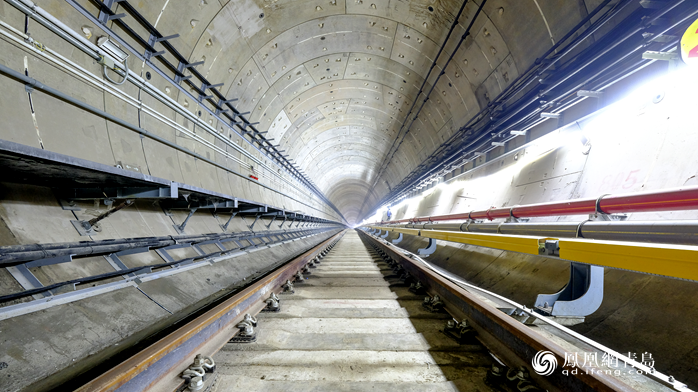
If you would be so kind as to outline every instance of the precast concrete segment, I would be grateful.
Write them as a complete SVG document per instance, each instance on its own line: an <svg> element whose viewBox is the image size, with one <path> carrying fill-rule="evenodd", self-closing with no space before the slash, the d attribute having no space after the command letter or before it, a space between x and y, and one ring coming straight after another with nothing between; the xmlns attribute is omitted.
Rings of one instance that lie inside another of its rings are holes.
<svg viewBox="0 0 698 392"><path fill-rule="evenodd" d="M304 281L295 283L295 294L281 294L281 311L277 313L260 313L258 317L257 340L249 344L230 343L215 355L218 374L213 391L220 392L243 390L262 391L314 391L326 390L349 391L380 390L413 391L490 391L483 381L492 363L489 355L481 345L460 345L440 332L450 315L429 312L421 307L422 297L410 293L378 255L364 245L355 231L349 231L309 274L304 274Z"/></svg>

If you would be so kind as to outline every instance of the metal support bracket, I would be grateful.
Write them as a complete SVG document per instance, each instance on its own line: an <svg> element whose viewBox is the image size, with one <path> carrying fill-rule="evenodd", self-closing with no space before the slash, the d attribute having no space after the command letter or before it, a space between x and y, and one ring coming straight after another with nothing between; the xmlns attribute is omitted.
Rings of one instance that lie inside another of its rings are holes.
<svg viewBox="0 0 698 392"><path fill-rule="evenodd" d="M100 221L108 217L114 213L120 210L133 204L133 200L126 200L118 205L101 214L95 218L88 220L70 220L71 223L81 236L89 236L97 234L96 230L94 229L96 224ZM107 203L107 200L105 200L105 204L112 205L112 203Z"/></svg>
<svg viewBox="0 0 698 392"><path fill-rule="evenodd" d="M589 217L589 221L623 221L627 219L628 218L627 214L610 214L598 213L596 214L590 214Z"/></svg>
<svg viewBox="0 0 698 392"><path fill-rule="evenodd" d="M388 237L389 233L388 229L387 231L386 229L385 234L381 235L380 234L380 238L384 239Z"/></svg>
<svg viewBox="0 0 698 392"><path fill-rule="evenodd" d="M423 256L428 256L432 254L436 251L437 240L430 237L428 246L425 248L418 249L418 255Z"/></svg>
<svg viewBox="0 0 698 392"><path fill-rule="evenodd" d="M42 283L38 280L26 266L27 265L18 265L14 266L8 267L6 269L25 290L29 290L44 287ZM39 299L53 295L54 293L50 291L47 291L40 294L33 295L34 299Z"/></svg>
<svg viewBox="0 0 698 392"><path fill-rule="evenodd" d="M513 215L513 209L517 206L512 206L509 211L509 216L505 221L505 223L524 223L528 222L531 218L518 218ZM469 227L469 225L474 222L472 220L468 220L467 224ZM461 226L461 232L465 230L462 230L462 224ZM466 229L465 231L467 231L467 227L466 225Z"/></svg>
<svg viewBox="0 0 698 392"><path fill-rule="evenodd" d="M79 211L82 209L81 208L77 206L74 200L70 200L60 199L59 197L58 201L61 206L63 210L75 211Z"/></svg>
<svg viewBox="0 0 698 392"><path fill-rule="evenodd" d="M259 218L261 214L256 214L255 217L255 219L252 224L248 226L250 230L250 231L254 232L253 228L259 219Z"/></svg>
<svg viewBox="0 0 698 392"><path fill-rule="evenodd" d="M180 234L185 234L184 230L189 220L197 210L197 208L191 208L189 213L185 220L183 221L181 225L178 225L174 224L173 226L179 235Z"/></svg>
<svg viewBox="0 0 698 392"><path fill-rule="evenodd" d="M604 267L602 267L572 262L570 266L570 279L566 286L556 294L539 294L535 303L535 308L541 313L546 315L568 317L584 317L593 313L599 308L603 300Z"/></svg>
<svg viewBox="0 0 698 392"><path fill-rule="evenodd" d="M399 234L398 238L397 238L393 240L392 241L393 244L399 244L403 239L403 233L399 233Z"/></svg>
<svg viewBox="0 0 698 392"><path fill-rule="evenodd" d="M276 218L276 214L275 217L274 215L268 225L265 225L268 230L269 230L271 226L275 220Z"/></svg>
<svg viewBox="0 0 698 392"><path fill-rule="evenodd" d="M224 225L219 225L223 231L224 232L226 232L229 225L233 219L237 214L239 212L233 212L231 216L228 220Z"/></svg>
<svg viewBox="0 0 698 392"><path fill-rule="evenodd" d="M602 199L609 194L605 194L600 196L596 199L595 206L595 214L589 214L589 220L591 221L595 220L612 221L622 221L627 219L627 214L607 214L601 210L600 204Z"/></svg>
<svg viewBox="0 0 698 392"><path fill-rule="evenodd" d="M148 247L139 247L141 248L136 248L109 254L104 256L108 263L117 271L121 270L125 270L130 269L123 262L119 257L128 255L142 253L147 252L151 249ZM128 274L122 276L125 278L134 277L138 275L150 272L152 270L144 269L144 270Z"/></svg>
<svg viewBox="0 0 698 392"><path fill-rule="evenodd" d="M597 109L602 109L605 104L605 93L602 91L578 90L580 91L577 91L577 96L580 97L585 97L592 98L596 99L597 103Z"/></svg>
<svg viewBox="0 0 698 392"><path fill-rule="evenodd" d="M285 215L284 214L284 219L282 223L279 225L279 229L281 229L287 220L287 216Z"/></svg>
<svg viewBox="0 0 698 392"><path fill-rule="evenodd" d="M564 115L561 113L546 112L542 112L541 114L540 112L540 118L555 119L557 120L557 126L558 128L563 126L564 124Z"/></svg>

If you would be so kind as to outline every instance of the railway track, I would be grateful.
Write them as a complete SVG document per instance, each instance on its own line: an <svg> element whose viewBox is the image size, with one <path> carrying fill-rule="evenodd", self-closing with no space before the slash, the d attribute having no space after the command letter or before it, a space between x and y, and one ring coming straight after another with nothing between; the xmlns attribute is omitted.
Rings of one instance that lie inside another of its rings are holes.
<svg viewBox="0 0 698 392"><path fill-rule="evenodd" d="M434 269L418 257L366 233L349 230L338 234L274 271L158 342L78 389L82 391L179 391L192 390L222 392L245 390L260 391L353 391L376 390L414 391L651 391L688 390L679 384L668 384L644 376L588 371L592 367L580 365L577 374L565 374L563 366L569 351L594 352L593 346L553 333L552 329L529 322L523 313L504 311L502 301L472 290L446 274ZM553 374L542 376L532 371L531 360L540 351L550 351L559 364Z"/></svg>
<svg viewBox="0 0 698 392"><path fill-rule="evenodd" d="M257 318L259 323L257 341L248 345L228 344L217 355L218 379L213 391L222 392L245 390L276 391L340 390L447 391L466 390L492 390L483 382L493 360L477 340L463 346L438 331L450 317L444 313L432 313L422 307L423 296L409 292L377 252L363 243L356 232L350 230L302 283L295 284L295 294L281 296L281 311L277 313L261 313Z"/></svg>

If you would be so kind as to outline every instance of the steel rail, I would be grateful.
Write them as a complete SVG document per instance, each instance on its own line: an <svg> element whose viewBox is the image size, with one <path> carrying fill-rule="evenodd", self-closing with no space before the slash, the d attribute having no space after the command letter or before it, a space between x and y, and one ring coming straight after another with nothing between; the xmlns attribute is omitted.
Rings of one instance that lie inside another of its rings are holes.
<svg viewBox="0 0 698 392"><path fill-rule="evenodd" d="M131 391L145 391L164 385L171 390L177 389L184 382L178 376L192 361L196 353L212 356L239 331L233 326L243 318L246 313L254 314L261 310L263 301L273 292L279 292L280 287L288 280L293 280L293 276L311 260L338 241L345 232L342 231L290 261L214 307L195 319L126 360L100 376L77 389L78 392L103 392L114 391L122 387Z"/></svg>
<svg viewBox="0 0 698 392"><path fill-rule="evenodd" d="M477 331L479 340L491 351L512 365L530 364L534 353L541 351L550 351L556 356L559 364L564 364L565 352L562 347L527 327L522 323L496 308L444 277L427 268L416 259L410 259L407 255L415 257L403 249L383 243L378 238L359 231L369 240L385 252L391 259L395 260L412 276L428 288L428 291L439 296L445 304L448 312L460 319L467 319L468 323ZM634 391L634 389L614 378L605 375L580 371L578 375L565 377L558 371L545 378L532 373L531 378L545 389L568 391ZM582 369L589 370L585 365Z"/></svg>
<svg viewBox="0 0 698 392"><path fill-rule="evenodd" d="M472 294L469 290L475 291L485 296L512 306L518 315L534 318L560 331L570 337L597 350L608 354L641 371L649 378L680 391L691 392L687 385L592 340L567 328L521 304L468 283L451 274L433 266L418 256L359 229L359 233L379 247L394 260L398 260L403 268L445 300L447 310L467 319L476 329L479 334L481 342L487 347L509 348L509 353L519 358L507 358L517 363L530 364L535 353L544 350L553 352L562 368L566 358L566 352L563 348L501 311ZM543 383L550 383L564 390L590 390L635 391L635 389L617 379L596 371L584 364L577 376L563 376L559 370L547 377L537 379ZM502 354L493 348L494 353Z"/></svg>

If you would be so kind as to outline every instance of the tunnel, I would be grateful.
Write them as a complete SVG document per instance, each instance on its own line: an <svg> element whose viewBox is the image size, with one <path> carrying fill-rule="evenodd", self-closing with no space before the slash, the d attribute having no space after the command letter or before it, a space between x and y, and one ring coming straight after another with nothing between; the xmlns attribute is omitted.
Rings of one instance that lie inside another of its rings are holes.
<svg viewBox="0 0 698 392"><path fill-rule="evenodd" d="M698 1L687 0L1 0L0 15L0 390L5 391L559 391L690 391L698 388L698 166L695 92L698 87Z"/></svg>

